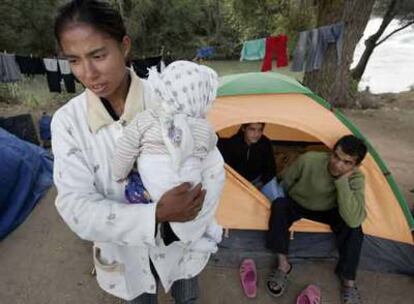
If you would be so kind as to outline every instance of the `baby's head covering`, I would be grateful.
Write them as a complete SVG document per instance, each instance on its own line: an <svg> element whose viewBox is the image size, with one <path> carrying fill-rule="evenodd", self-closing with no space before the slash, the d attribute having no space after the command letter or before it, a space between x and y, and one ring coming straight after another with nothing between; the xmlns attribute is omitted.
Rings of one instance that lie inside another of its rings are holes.
<svg viewBox="0 0 414 304"><path fill-rule="evenodd" d="M193 62L187 61L175 61L166 67L160 75L155 69L150 69L148 80L153 87L157 98L167 115L182 114L195 118L204 118L209 108L215 99L218 86L218 77L216 72L207 66L199 65Z"/></svg>
<svg viewBox="0 0 414 304"><path fill-rule="evenodd" d="M187 61L175 61L166 67L161 74L154 69L150 69L148 80L152 86L156 97L153 106L157 111L161 124L161 129L164 142L172 158L173 167L177 170L184 159L193 153L195 146L197 149L201 146L210 151L216 144L216 136L211 127L205 118L209 109L216 97L218 85L218 77L216 72L208 67ZM207 128L211 129L211 135L204 143L194 142L194 138L189 125L189 121L203 125Z"/></svg>

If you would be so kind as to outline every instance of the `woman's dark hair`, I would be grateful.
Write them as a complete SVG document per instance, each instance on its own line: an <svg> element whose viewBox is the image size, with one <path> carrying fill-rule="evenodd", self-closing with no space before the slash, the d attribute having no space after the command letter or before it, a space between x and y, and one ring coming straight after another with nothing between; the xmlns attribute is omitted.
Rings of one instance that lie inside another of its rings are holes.
<svg viewBox="0 0 414 304"><path fill-rule="evenodd" d="M367 152L367 147L363 140L353 135L346 135L339 139L334 146L333 150L336 150L337 146L341 147L342 151L346 154L356 158L356 165L360 164L365 157Z"/></svg>
<svg viewBox="0 0 414 304"><path fill-rule="evenodd" d="M54 30L56 39L60 45L60 37L66 26L67 26L71 23L84 23L89 25L119 42L121 42L126 34L126 30L120 13L107 2L94 0L73 0L59 8L55 21Z"/></svg>

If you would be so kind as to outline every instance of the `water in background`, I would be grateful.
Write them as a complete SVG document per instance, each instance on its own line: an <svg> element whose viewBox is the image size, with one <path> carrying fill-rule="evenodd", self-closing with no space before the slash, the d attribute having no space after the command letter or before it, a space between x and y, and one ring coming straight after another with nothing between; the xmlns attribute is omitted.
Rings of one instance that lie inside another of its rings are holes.
<svg viewBox="0 0 414 304"><path fill-rule="evenodd" d="M364 90L368 85L371 92L376 93L395 92L399 92L408 90L414 86L414 28L411 26L395 34L389 38L383 43L375 49L369 60L365 71L359 84L359 90ZM356 64L364 49L364 41L371 35L377 31L381 23L382 19L378 18L373 18L368 23L363 37L357 46L354 55L354 61L352 67ZM388 25L383 37L399 27L398 21L394 20Z"/></svg>

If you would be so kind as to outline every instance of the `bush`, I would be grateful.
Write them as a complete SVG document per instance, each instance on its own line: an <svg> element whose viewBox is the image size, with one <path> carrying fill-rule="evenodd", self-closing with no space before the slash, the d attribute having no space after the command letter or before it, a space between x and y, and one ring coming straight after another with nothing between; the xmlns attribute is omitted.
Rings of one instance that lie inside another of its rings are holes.
<svg viewBox="0 0 414 304"><path fill-rule="evenodd" d="M0 83L0 102L10 104L19 102L18 95L17 96L18 85L15 83Z"/></svg>

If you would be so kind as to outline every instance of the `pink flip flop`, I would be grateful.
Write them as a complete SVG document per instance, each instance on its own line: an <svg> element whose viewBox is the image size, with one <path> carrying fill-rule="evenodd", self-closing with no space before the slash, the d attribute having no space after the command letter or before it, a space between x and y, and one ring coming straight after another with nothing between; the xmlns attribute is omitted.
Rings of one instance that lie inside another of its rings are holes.
<svg viewBox="0 0 414 304"><path fill-rule="evenodd" d="M242 287L245 294L248 298L255 298L257 293L257 275L255 262L251 259L247 259L243 260L240 266L240 278Z"/></svg>
<svg viewBox="0 0 414 304"><path fill-rule="evenodd" d="M312 284L310 284L300 293L297 299L296 304L320 304L321 296L321 290L319 286Z"/></svg>

